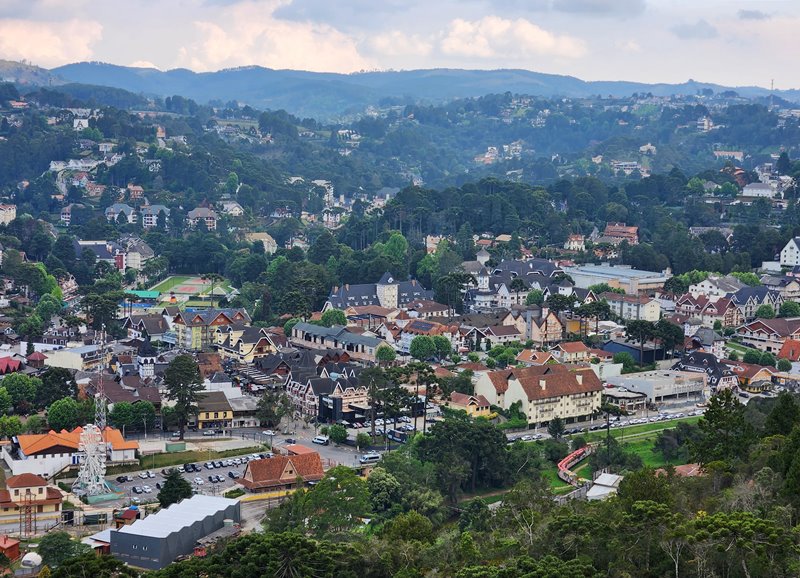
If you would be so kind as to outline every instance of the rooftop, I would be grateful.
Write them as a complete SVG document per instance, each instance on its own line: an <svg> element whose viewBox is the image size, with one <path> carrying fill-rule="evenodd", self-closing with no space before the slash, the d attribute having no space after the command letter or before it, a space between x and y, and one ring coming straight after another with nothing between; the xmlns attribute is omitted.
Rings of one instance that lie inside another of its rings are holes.
<svg viewBox="0 0 800 578"><path fill-rule="evenodd" d="M239 503L235 500L219 497L197 494L181 501L157 512L128 526L121 528L116 532L145 536L164 538L189 526L230 506Z"/></svg>

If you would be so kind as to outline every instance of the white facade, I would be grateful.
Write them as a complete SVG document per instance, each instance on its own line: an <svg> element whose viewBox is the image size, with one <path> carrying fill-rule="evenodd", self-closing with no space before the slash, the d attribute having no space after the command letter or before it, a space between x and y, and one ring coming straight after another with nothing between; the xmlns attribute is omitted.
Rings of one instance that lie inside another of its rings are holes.
<svg viewBox="0 0 800 578"><path fill-rule="evenodd" d="M8 452L10 445L7 444L2 447L2 457L5 462L11 471L13 475L19 475L25 473L30 473L42 476L48 479L65 468L71 465L76 465L80 462L78 455L74 453L41 455L27 456L21 455L19 459L14 459Z"/></svg>
<svg viewBox="0 0 800 578"><path fill-rule="evenodd" d="M791 238L786 245L781 251L780 256L780 265L792 267L795 266L800 265L800 237Z"/></svg>

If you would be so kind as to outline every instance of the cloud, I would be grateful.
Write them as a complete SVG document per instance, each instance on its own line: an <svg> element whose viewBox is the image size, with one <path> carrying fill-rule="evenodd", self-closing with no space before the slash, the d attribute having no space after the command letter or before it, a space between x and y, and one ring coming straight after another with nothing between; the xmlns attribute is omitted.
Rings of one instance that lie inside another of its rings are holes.
<svg viewBox="0 0 800 578"><path fill-rule="evenodd" d="M553 4L553 8L558 11L572 13L580 13L592 15L609 16L636 16L644 12L646 8L646 4L645 0L554 0Z"/></svg>
<svg viewBox="0 0 800 578"><path fill-rule="evenodd" d="M9 19L0 19L0 58L12 60L28 60L42 66L51 67L77 61L88 60L94 58L93 47L102 37L103 26L96 21L74 19L61 22L50 22Z"/></svg>
<svg viewBox="0 0 800 578"><path fill-rule="evenodd" d="M380 34L370 39L369 44L370 48L376 53L383 56L426 56L431 53L433 46L431 42L415 34L410 35L398 30L393 30L386 33Z"/></svg>
<svg viewBox="0 0 800 578"><path fill-rule="evenodd" d="M678 38L685 39L706 39L718 37L718 32L716 28L705 20L704 19L700 19L692 24L681 24L673 27L672 31Z"/></svg>
<svg viewBox="0 0 800 578"><path fill-rule="evenodd" d="M474 57L488 59L502 56L506 58L544 55L568 58L577 58L583 55L586 50L582 41L571 36L554 34L523 18L513 20L505 19L495 16L488 16L476 21L457 19L451 22L449 29L441 42L442 53L455 56Z"/></svg>
<svg viewBox="0 0 800 578"><path fill-rule="evenodd" d="M738 11L738 18L744 20L766 20L771 18L770 14L763 12L759 10L747 10L743 9Z"/></svg>
<svg viewBox="0 0 800 578"><path fill-rule="evenodd" d="M198 20L192 23L196 31L195 40L179 48L178 64L200 71L249 65L317 71L351 72L375 66L359 54L355 39L328 25L305 22L288 22L274 17L275 10L286 2L274 0L250 0L230 6L214 20Z"/></svg>
<svg viewBox="0 0 800 578"><path fill-rule="evenodd" d="M629 53L641 53L642 49L640 44L634 40L626 40L624 41L615 41L614 45L616 49Z"/></svg>
<svg viewBox="0 0 800 578"><path fill-rule="evenodd" d="M127 66L135 68L155 69L159 69L159 67L153 63L149 61L145 60L137 60L127 65Z"/></svg>

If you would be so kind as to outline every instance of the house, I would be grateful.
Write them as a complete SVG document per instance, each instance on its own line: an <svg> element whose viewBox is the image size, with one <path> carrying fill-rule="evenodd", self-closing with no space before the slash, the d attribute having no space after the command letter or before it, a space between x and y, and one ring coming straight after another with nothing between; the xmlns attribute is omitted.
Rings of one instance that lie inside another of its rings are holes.
<svg viewBox="0 0 800 578"><path fill-rule="evenodd" d="M0 204L0 225L7 225L16 219L17 211L16 205L10 204Z"/></svg>
<svg viewBox="0 0 800 578"><path fill-rule="evenodd" d="M783 301L800 301L800 280L790 275L762 275L761 280L762 284L781 295Z"/></svg>
<svg viewBox="0 0 800 578"><path fill-rule="evenodd" d="M75 347L69 347L48 351L47 357L44 361L45 366L52 367L58 367L80 371L90 371L96 369L101 362L108 363L109 352L102 350L100 345L96 344L89 344Z"/></svg>
<svg viewBox="0 0 800 578"><path fill-rule="evenodd" d="M125 252L126 262L126 268L129 268L141 271L146 262L155 257L155 253L151 247L142 239L133 235L128 235L120 238L119 243Z"/></svg>
<svg viewBox="0 0 800 578"><path fill-rule="evenodd" d="M80 240L74 239L73 244L76 255L79 259L85 250L94 253L96 260L108 263L120 271L124 271L127 266L127 258L125 250L122 246L113 241L106 241Z"/></svg>
<svg viewBox="0 0 800 578"><path fill-rule="evenodd" d="M141 199L144 195L144 191L143 187L129 183L127 186L127 193L130 200L137 200Z"/></svg>
<svg viewBox="0 0 800 578"><path fill-rule="evenodd" d="M231 359L241 363L251 364L258 357L263 357L278 350L265 328L253 327L242 325L229 325L218 327L215 332L215 340L214 347L223 359Z"/></svg>
<svg viewBox="0 0 800 578"><path fill-rule="evenodd" d="M760 393L766 389L771 388L772 378L777 372L772 368L756 364L752 364L736 361L726 360L721 361L738 377L739 388L752 393Z"/></svg>
<svg viewBox="0 0 800 578"><path fill-rule="evenodd" d="M580 252L585 251L585 236L577 234L572 234L574 235L569 235L564 245L565 250Z"/></svg>
<svg viewBox="0 0 800 578"><path fill-rule="evenodd" d="M793 363L800 361L800 340L790 339L786 339L777 355L778 359L786 359Z"/></svg>
<svg viewBox="0 0 800 578"><path fill-rule="evenodd" d="M535 426L541 425L558 416L567 423L589 419L593 413L599 409L601 402L602 385L596 374L588 368L572 371L561 365L548 365L544 366L534 366L520 370L509 379L504 398L506 409L519 400L529 422Z"/></svg>
<svg viewBox="0 0 800 578"><path fill-rule="evenodd" d="M603 234L604 237L621 241L627 241L630 245L634 245L638 244L638 226L627 226L623 223L608 222Z"/></svg>
<svg viewBox="0 0 800 578"><path fill-rule="evenodd" d="M141 206L139 210L142 222L142 227L145 229L157 228L159 217L161 217L166 226L170 215L170 209L163 205L159 204L152 205L146 204Z"/></svg>
<svg viewBox="0 0 800 578"><path fill-rule="evenodd" d="M487 416L491 413L490 402L482 395L472 395L456 392L452 392L449 398L444 404L452 410L462 411L466 412L469 417L483 417Z"/></svg>
<svg viewBox="0 0 800 578"><path fill-rule="evenodd" d="M250 317L244 309L209 309L200 311L179 311L173 319L173 326L176 336L176 345L181 348L197 351L208 350L212 348L215 342L215 336L218 328L234 324L245 325L251 322Z"/></svg>
<svg viewBox="0 0 800 578"><path fill-rule="evenodd" d="M608 303L613 312L623 319L628 320L641 320L655 322L659 320L661 313L661 306L659 301L655 298L639 295L623 295L613 292L605 292L600 295L600 298Z"/></svg>
<svg viewBox="0 0 800 578"><path fill-rule="evenodd" d="M775 195L777 191L771 184L767 183L756 182L745 185L741 192L741 196L755 198L767 198L772 199Z"/></svg>
<svg viewBox="0 0 800 578"><path fill-rule="evenodd" d="M119 223L121 221L130 224L136 223L137 217L135 209L127 204L121 203L115 203L105 209L104 213L107 220L111 222Z"/></svg>
<svg viewBox="0 0 800 578"><path fill-rule="evenodd" d="M344 310L348 307L356 306L377 305L387 308L402 308L412 302L422 300L433 300L433 292L424 288L417 280L401 281L397 280L387 271L376 284L370 284L344 285L333 288L324 307L323 311L333 308Z"/></svg>
<svg viewBox="0 0 800 578"><path fill-rule="evenodd" d="M220 207L222 208L222 212L227 215L234 217L239 217L244 215L244 210L238 202L230 200L225 200L220 203Z"/></svg>
<svg viewBox="0 0 800 578"><path fill-rule="evenodd" d="M197 405L196 426L201 430L230 429L233 425L233 409L224 393L220 391L213 391L201 393Z"/></svg>
<svg viewBox="0 0 800 578"><path fill-rule="evenodd" d="M0 536L0 554L4 555L9 561L15 562L20 556L20 540L9 537L6 533L5 535Z"/></svg>
<svg viewBox="0 0 800 578"><path fill-rule="evenodd" d="M287 490L321 480L325 476L320 456L316 451L299 455L285 456L275 456L271 458L249 461L239 483L252 493L257 493L281 490Z"/></svg>
<svg viewBox="0 0 800 578"><path fill-rule="evenodd" d="M273 237L268 233L264 232L254 232L245 234L245 238L251 243L258 242L262 242L265 254L274 254L278 249L277 243Z"/></svg>
<svg viewBox="0 0 800 578"><path fill-rule="evenodd" d="M740 310L745 321L749 321L754 319L756 310L762 305L770 305L776 311L778 311L783 299L779 292L773 290L766 286L751 287L747 286L730 295L731 299Z"/></svg>
<svg viewBox="0 0 800 578"><path fill-rule="evenodd" d="M768 352L779 353L787 339L800 340L800 318L777 318L775 319L757 319L738 328L736 334L744 345Z"/></svg>
<svg viewBox="0 0 800 578"><path fill-rule="evenodd" d="M207 230L211 231L217 229L217 216L216 212L206 207L199 207L191 210L187 215L187 225L191 228L197 228L198 223L202 222Z"/></svg>
<svg viewBox="0 0 800 578"><path fill-rule="evenodd" d="M562 363L576 363L588 361L591 358L590 353L591 349L582 342L579 341L575 342L561 342L549 351Z"/></svg>
<svg viewBox="0 0 800 578"><path fill-rule="evenodd" d="M711 276L697 283L690 285L688 291L692 297L697 298L701 295L712 301L724 297L741 289L747 285L735 277L731 276Z"/></svg>
<svg viewBox="0 0 800 578"><path fill-rule="evenodd" d="M516 356L516 361L525 365L543 365L547 363L558 363L558 361L551 353L539 351L532 349L524 349Z"/></svg>

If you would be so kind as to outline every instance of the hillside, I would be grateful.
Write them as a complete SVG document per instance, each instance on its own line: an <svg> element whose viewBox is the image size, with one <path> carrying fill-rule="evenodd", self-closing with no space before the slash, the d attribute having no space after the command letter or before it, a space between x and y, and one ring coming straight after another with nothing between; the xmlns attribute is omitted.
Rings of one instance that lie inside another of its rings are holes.
<svg viewBox="0 0 800 578"><path fill-rule="evenodd" d="M298 116L329 118L376 103L382 98L391 97L419 101L440 102L455 98L507 92L545 96L582 97L596 95L626 96L636 92L650 92L656 95L695 94L699 90L709 88L715 91L734 90L744 96L753 97L769 95L769 90L758 87L728 87L693 81L680 84L650 84L621 81L588 82L574 77L511 69L485 70L440 69L374 72L351 74L320 73L292 70L277 70L254 66L203 73L182 69L166 71L126 67L94 62L82 62L55 68L52 73L71 82L117 87L136 93L164 96L177 94L203 102L215 99L226 101L234 99L259 108L284 109ZM791 101L800 101L800 90L775 91L780 96Z"/></svg>
<svg viewBox="0 0 800 578"><path fill-rule="evenodd" d="M38 86L59 85L65 82L46 69L21 62L10 61L0 59L0 80L14 82L23 85L34 85Z"/></svg>

